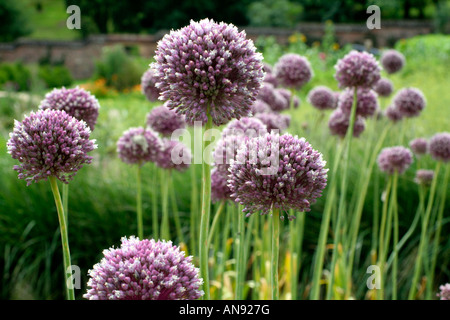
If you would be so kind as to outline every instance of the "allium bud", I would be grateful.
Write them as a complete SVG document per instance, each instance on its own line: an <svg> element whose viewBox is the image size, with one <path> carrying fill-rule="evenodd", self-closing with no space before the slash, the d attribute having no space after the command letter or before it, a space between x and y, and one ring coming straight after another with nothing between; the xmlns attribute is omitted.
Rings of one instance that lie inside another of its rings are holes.
<svg viewBox="0 0 450 320"><path fill-rule="evenodd" d="M45 97L41 102L39 106L40 109L52 109L64 111L71 116L75 117L76 119L85 121L92 131L95 127L97 120L100 106L98 101L94 95L90 94L90 92L78 87L70 89L63 88L55 89L45 95Z"/></svg>
<svg viewBox="0 0 450 320"><path fill-rule="evenodd" d="M441 132L443 133L438 133L433 136L429 141L429 151L432 158L438 161L449 162L450 160L450 133L448 132Z"/></svg>
<svg viewBox="0 0 450 320"><path fill-rule="evenodd" d="M353 50L338 61L335 67L336 71L335 78L338 82L339 88L356 87L364 87L371 88L380 78L380 71L381 69L378 62L372 54L365 52L360 52Z"/></svg>
<svg viewBox="0 0 450 320"><path fill-rule="evenodd" d="M175 112L176 111L171 110L164 105L162 105L154 108L148 113L147 118L147 125L157 132L164 136L169 136L176 130L185 128L186 124L183 117Z"/></svg>
<svg viewBox="0 0 450 320"><path fill-rule="evenodd" d="M292 53L288 53L280 57L280 58L274 66L273 72L275 76L278 80L280 84L286 87L299 89L309 82L313 76L313 72L310 64L308 60L304 57L297 54Z"/></svg>
<svg viewBox="0 0 450 320"><path fill-rule="evenodd" d="M156 86L156 80L154 76L154 70L150 68L143 73L143 74L141 78L141 91L150 102L157 101L159 97L160 93L159 89Z"/></svg>
<svg viewBox="0 0 450 320"><path fill-rule="evenodd" d="M160 99L167 102L168 107L185 116L189 125L197 121L207 122L208 113L215 125L222 125L232 119L247 116L259 90L264 74L261 54L257 52L252 40L246 38L245 32L241 32L232 24L218 23L208 19L204 19L198 22L191 21L188 26L165 35L163 39L159 41L155 54L155 62L151 66L155 71L156 85L161 92Z"/></svg>
<svg viewBox="0 0 450 320"><path fill-rule="evenodd" d="M15 159L19 160L20 164L13 167L19 174L17 178L27 180L27 185L40 180L45 180L50 176L54 176L64 183L68 183L84 165L91 163L92 157L87 154L96 148L95 141L89 139L91 133L90 129L84 121L80 121L66 113L65 111L50 109L44 109L36 112L32 112L21 122L15 120L13 132L10 133L10 138L7 143L7 152Z"/></svg>
<svg viewBox="0 0 450 320"><path fill-rule="evenodd" d="M179 141L171 140L163 137L162 142L162 150L157 154L156 163L159 167L166 169L174 169L178 171L184 171L189 168L192 161L192 156L191 152L186 145Z"/></svg>
<svg viewBox="0 0 450 320"><path fill-rule="evenodd" d="M423 138L417 138L411 141L410 140L409 146L415 155L423 155L427 153L428 149L428 143L427 139Z"/></svg>
<svg viewBox="0 0 450 320"><path fill-rule="evenodd" d="M131 128L124 132L117 142L117 151L120 159L124 162L130 164L142 164L146 162L155 162L159 153L162 151L162 144L161 140L156 132L149 128L145 129L141 127Z"/></svg>
<svg viewBox="0 0 450 320"><path fill-rule="evenodd" d="M393 85L391 81L389 79L385 78L381 78L374 84L373 89L379 96L383 97L387 97L391 95L393 91Z"/></svg>
<svg viewBox="0 0 450 320"><path fill-rule="evenodd" d="M345 113L341 109L337 109L331 113L328 124L330 131L333 135L337 135L343 138L346 134L350 123L350 119L349 115ZM360 116L356 116L353 129L353 137L359 137L362 132L364 131L365 127L365 123L364 118Z"/></svg>
<svg viewBox="0 0 450 320"><path fill-rule="evenodd" d="M405 57L399 51L391 49L384 51L382 55L380 60L384 70L388 73L390 74L395 73L401 70L403 67L405 63Z"/></svg>
<svg viewBox="0 0 450 320"><path fill-rule="evenodd" d="M256 118L262 121L266 126L268 132L271 132L272 130L276 130L279 132L286 130L290 125L291 118L290 115L284 114L279 114L274 112L270 112L268 113L259 113L255 115L255 119Z"/></svg>
<svg viewBox="0 0 450 320"><path fill-rule="evenodd" d="M264 136L248 139L238 150L235 162L233 161L229 169L229 176L228 185L232 193L231 197L237 202L244 206L244 211L248 216L253 213L259 211L264 214L275 208L285 211L292 209L302 212L309 211L311 206L321 194L326 185L328 169L324 168L326 163L322 158L322 154L312 148L310 144L303 138L286 134L281 136L277 134L268 134Z"/></svg>
<svg viewBox="0 0 450 320"><path fill-rule="evenodd" d="M365 118L373 116L375 114L379 107L377 94L373 90L365 88L357 88L357 95L356 114ZM338 107L346 114L350 115L351 111L354 101L354 89L348 88L343 91L339 97L338 103Z"/></svg>
<svg viewBox="0 0 450 320"><path fill-rule="evenodd" d="M419 115L426 105L426 101L425 97L422 92L418 89L414 88L403 88L397 92L393 99L393 104L396 109L405 117L414 117Z"/></svg>
<svg viewBox="0 0 450 320"><path fill-rule="evenodd" d="M337 105L336 96L332 90L325 86L318 86L309 91L307 98L308 102L314 107L320 110L334 109ZM338 95L339 97L339 92Z"/></svg>
<svg viewBox="0 0 450 320"><path fill-rule="evenodd" d="M382 149L377 159L380 170L389 174L393 174L396 170L400 174L407 170L413 161L412 153L409 149L401 146L396 146L394 147L389 147Z"/></svg>
<svg viewBox="0 0 450 320"><path fill-rule="evenodd" d="M418 183L417 184L429 186L431 183L433 179L434 175L434 171L432 170L431 170L420 169L416 171L416 175L414 179L414 182Z"/></svg>
<svg viewBox="0 0 450 320"><path fill-rule="evenodd" d="M159 241L137 238L132 236L128 238L123 237L119 248L112 248L103 251L103 257L99 263L95 264L89 272L88 288L87 293L82 296L90 300L196 300L205 293L199 289L203 282L199 275L199 270L192 264L192 256L188 256L170 241Z"/></svg>
<svg viewBox="0 0 450 320"><path fill-rule="evenodd" d="M403 114L400 112L398 110L394 105L391 105L387 107L384 113L387 118L395 123L403 119Z"/></svg>

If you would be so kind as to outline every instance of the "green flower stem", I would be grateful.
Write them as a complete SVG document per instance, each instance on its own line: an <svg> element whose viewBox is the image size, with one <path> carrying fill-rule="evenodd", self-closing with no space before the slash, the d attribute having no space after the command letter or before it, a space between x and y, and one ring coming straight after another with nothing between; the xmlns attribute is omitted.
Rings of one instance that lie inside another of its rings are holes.
<svg viewBox="0 0 450 320"><path fill-rule="evenodd" d="M143 239L144 238L143 231L143 223L142 202L142 193L141 172L141 164L138 164L137 167L136 173L137 193L136 199L137 209L137 219L138 235L139 239Z"/></svg>
<svg viewBox="0 0 450 320"><path fill-rule="evenodd" d="M66 224L66 220L63 206L57 183L56 179L53 175L48 177L50 183L56 206L57 210L60 227L61 238L63 253L63 257L64 271L66 288L67 300L75 300L75 295L73 286L68 286L68 281L67 274L70 267L71 269L71 260L69 247L68 234Z"/></svg>
<svg viewBox="0 0 450 320"><path fill-rule="evenodd" d="M440 235L441 235L443 215L445 206L445 202L447 195L447 188L450 172L450 165L446 164L445 170L444 179L441 186L441 197L438 214L436 222L436 231L434 239L433 248L431 259L431 267L429 271L427 284L426 299L431 299L434 294L433 290L434 274L436 267L439 248ZM437 180L437 168L435 174ZM438 162L438 166L440 162Z"/></svg>
<svg viewBox="0 0 450 320"><path fill-rule="evenodd" d="M172 171L170 170L169 169L168 176L168 181L170 185L169 196L170 194L171 206L172 210L174 214L174 218L175 226L179 243L185 243L184 238L182 231L179 213L175 194L175 187L174 187Z"/></svg>
<svg viewBox="0 0 450 320"><path fill-rule="evenodd" d="M394 229L393 231L394 235L393 244L394 256L393 260L392 279L392 300L397 300L398 266L398 249L399 236L398 213L397 193L398 177L398 171L394 171L393 182L391 202L393 207L393 211Z"/></svg>
<svg viewBox="0 0 450 320"><path fill-rule="evenodd" d="M197 176L196 171L197 165L193 162L190 167L191 175L191 196L190 219L190 246L193 254L196 254L197 247L198 224L197 220L198 214L198 195Z"/></svg>
<svg viewBox="0 0 450 320"><path fill-rule="evenodd" d="M294 221L290 222L289 229L290 227L290 240L289 244L291 255L291 300L297 300L298 285L301 259L303 238L304 232L305 214L302 212L300 212ZM292 209L290 215L294 215L293 210Z"/></svg>
<svg viewBox="0 0 450 320"><path fill-rule="evenodd" d="M207 243L211 204L211 180L210 155L205 153L211 142L211 133L207 132L213 127L212 119L208 114L208 120L205 127L205 134L202 141L203 145L202 152L203 156L202 167L202 200L199 243L200 272L204 282L203 286L205 294L202 299L209 300L210 298L209 281L208 258L208 243Z"/></svg>
<svg viewBox="0 0 450 320"><path fill-rule="evenodd" d="M66 221L66 226L68 229L68 210L69 192L69 184L63 183L62 186L62 199L63 207L65 215Z"/></svg>
<svg viewBox="0 0 450 320"><path fill-rule="evenodd" d="M295 96L296 92L295 88L291 88L290 90L291 94L289 105L289 109L292 110L294 107Z"/></svg>
<svg viewBox="0 0 450 320"><path fill-rule="evenodd" d="M218 208L217 209L211 225L211 227L209 231L208 242L208 244L210 244L212 240L212 237L216 228L220 216L222 212L225 205L225 200L221 200L221 201Z"/></svg>
<svg viewBox="0 0 450 320"><path fill-rule="evenodd" d="M279 249L280 225L280 213L278 208L274 208L272 211L272 244L271 267L271 276L272 296L272 300L279 300L279 291L278 278L279 280L278 271Z"/></svg>
<svg viewBox="0 0 450 320"><path fill-rule="evenodd" d="M245 214L241 211L241 205L239 205L238 216L238 224L237 239L236 237L237 243L237 248L236 271L236 276L235 299L238 300L243 300L244 284L245 265L244 256L244 245L245 247L244 238L245 234L244 223Z"/></svg>
<svg viewBox="0 0 450 320"><path fill-rule="evenodd" d="M169 190L168 171L167 173L165 169L161 169L163 170L160 170L160 175L161 189L162 211L161 235L161 238L167 241L171 239L170 237L169 218L169 207L168 202L169 194Z"/></svg>
<svg viewBox="0 0 450 320"><path fill-rule="evenodd" d="M159 237L158 207L157 194L156 189L157 191L156 184L158 179L157 178L158 169L155 164L154 166L153 164L152 171L152 180L153 184L152 193L152 224L153 238L158 239Z"/></svg>
<svg viewBox="0 0 450 320"><path fill-rule="evenodd" d="M415 299L416 294L417 290L417 286L419 279L421 271L423 254L427 241L427 237L428 223L433 205L436 189L439 171L440 170L441 162L437 162L431 187L426 210L424 217L422 221L422 227L420 241L415 265L414 274L412 280L411 287L409 292L408 299L411 300Z"/></svg>

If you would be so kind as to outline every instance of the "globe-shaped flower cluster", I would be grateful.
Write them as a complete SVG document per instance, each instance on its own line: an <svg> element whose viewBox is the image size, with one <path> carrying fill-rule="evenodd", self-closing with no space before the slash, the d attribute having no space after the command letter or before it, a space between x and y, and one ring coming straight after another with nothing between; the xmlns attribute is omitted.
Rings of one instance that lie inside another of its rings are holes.
<svg viewBox="0 0 450 320"><path fill-rule="evenodd" d="M335 93L329 88L325 86L317 86L312 89L308 94L307 98L309 103L314 107L320 110L324 110L333 109L337 106L336 97Z"/></svg>
<svg viewBox="0 0 450 320"><path fill-rule="evenodd" d="M372 87L380 78L380 71L381 69L378 62L372 54L365 52L360 52L353 50L338 61L335 67L336 70L335 77L338 82L339 88L356 87Z"/></svg>
<svg viewBox="0 0 450 320"><path fill-rule="evenodd" d="M331 134L340 136L341 138L345 137L350 123L349 115L345 113L339 108L334 111L331 114L328 122L328 126L330 130ZM365 122L362 116L356 115L353 130L353 137L359 137L362 132L364 131L365 127Z"/></svg>
<svg viewBox="0 0 450 320"><path fill-rule="evenodd" d="M379 107L378 101L378 97L375 91L367 88L358 88L357 93L356 114L364 118L373 116L377 111ZM352 109L354 97L354 90L347 88L340 94L338 102L338 106L342 111L348 115L350 115Z"/></svg>
<svg viewBox="0 0 450 320"><path fill-rule="evenodd" d="M412 153L409 149L402 146L396 146L392 147L389 147L382 149L377 159L380 170L389 174L394 174L396 171L400 174L407 170L413 161Z"/></svg>
<svg viewBox="0 0 450 320"><path fill-rule="evenodd" d="M156 160L156 164L160 167L166 169L174 169L181 172L189 168L192 161L192 157L191 152L187 146L180 141L172 140L165 138L162 141L162 149L157 155Z"/></svg>
<svg viewBox="0 0 450 320"><path fill-rule="evenodd" d="M423 185L430 186L434 176L434 170L420 169L416 171L416 175L414 179L414 182L420 185Z"/></svg>
<svg viewBox="0 0 450 320"><path fill-rule="evenodd" d="M422 92L416 88L403 88L397 92L393 99L393 107L397 109L401 113L403 117L414 117L419 115L426 106L426 99Z"/></svg>
<svg viewBox="0 0 450 320"><path fill-rule="evenodd" d="M381 78L374 84L373 89L379 96L383 97L387 97L391 95L394 89L393 88L393 84L389 79L385 78Z"/></svg>
<svg viewBox="0 0 450 320"><path fill-rule="evenodd" d="M313 76L313 71L309 62L306 58L297 54L291 53L287 53L280 57L280 58L274 66L273 72L279 83L285 87L298 89L302 88L305 84L309 82Z"/></svg>
<svg viewBox="0 0 450 320"><path fill-rule="evenodd" d="M436 161L449 162L450 160L450 133L448 132L441 132L443 133L438 133L433 136L429 141L429 152L433 159L438 160Z"/></svg>
<svg viewBox="0 0 450 320"><path fill-rule="evenodd" d="M176 130L185 128L186 124L183 116L179 115L174 111L168 108L164 105L161 105L154 108L148 113L147 118L147 125L160 134L165 137L169 136Z"/></svg>
<svg viewBox="0 0 450 320"><path fill-rule="evenodd" d="M159 97L160 92L158 88L156 87L156 83L154 75L154 70L150 68L143 73L143 74L141 78L141 91L150 102L157 101Z"/></svg>
<svg viewBox="0 0 450 320"><path fill-rule="evenodd" d="M163 147L162 142L157 133L150 128L134 127L135 128L130 128L124 132L117 142L117 150L119 158L124 162L130 164L137 164L141 165L147 162L156 162L157 158Z"/></svg>
<svg viewBox="0 0 450 320"><path fill-rule="evenodd" d="M417 138L410 141L409 146L413 153L417 155L423 155L427 153L428 149L428 143L427 139L423 138Z"/></svg>
<svg viewBox="0 0 450 320"><path fill-rule="evenodd" d="M405 58L403 54L396 50L392 49L389 49L383 52L380 60L383 68L388 74L392 74L397 72L401 70L405 64Z"/></svg>

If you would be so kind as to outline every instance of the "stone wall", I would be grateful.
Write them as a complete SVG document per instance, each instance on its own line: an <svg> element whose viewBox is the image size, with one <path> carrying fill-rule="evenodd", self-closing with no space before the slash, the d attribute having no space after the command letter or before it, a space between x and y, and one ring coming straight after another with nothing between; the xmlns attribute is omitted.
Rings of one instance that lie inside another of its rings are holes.
<svg viewBox="0 0 450 320"><path fill-rule="evenodd" d="M137 47L141 56L151 58L158 42L167 31L161 31L152 35L139 35L119 34L90 36L87 40L71 41L30 40L24 39L11 43L0 43L0 61L15 61L19 60L25 63L36 63L45 58L55 61L63 61L70 71L75 79L87 79L94 73L95 59L99 59L103 47L119 44ZM336 40L342 45L348 43L363 44L366 39L371 39L374 47L384 47L391 46L396 40L422 34L427 34L432 32L433 27L431 22L400 21L392 22L386 22L382 21L380 30L368 30L365 23L357 24L334 24ZM247 35L254 40L260 36L266 36L271 35L276 37L278 42L284 44L288 42L288 37L295 32L299 32L305 35L309 42L320 40L324 33L325 24L321 23L300 23L296 29L262 28L245 28Z"/></svg>

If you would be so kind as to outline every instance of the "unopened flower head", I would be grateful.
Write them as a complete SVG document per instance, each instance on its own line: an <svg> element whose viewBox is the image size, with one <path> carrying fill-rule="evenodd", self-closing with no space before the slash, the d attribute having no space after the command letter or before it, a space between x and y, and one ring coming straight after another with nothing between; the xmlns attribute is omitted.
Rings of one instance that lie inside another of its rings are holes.
<svg viewBox="0 0 450 320"><path fill-rule="evenodd" d="M403 114L393 105L389 105L384 112L385 116L390 120L394 122L394 123L399 121L403 119Z"/></svg>
<svg viewBox="0 0 450 320"><path fill-rule="evenodd" d="M405 117L415 117L419 115L426 106L426 100L424 94L419 89L415 88L403 88L397 92L393 99L393 104L396 109Z"/></svg>
<svg viewBox="0 0 450 320"><path fill-rule="evenodd" d="M213 202L217 202L223 200L230 200L231 193L228 184L228 172L221 171L214 167L211 171L211 198Z"/></svg>
<svg viewBox="0 0 450 320"><path fill-rule="evenodd" d="M290 125L291 118L290 115L286 114L281 114L273 112L270 112L266 113L259 113L255 115L255 119L256 118L262 121L266 126L267 130L269 133L273 130L277 131L275 132L280 132L286 130Z"/></svg>
<svg viewBox="0 0 450 320"><path fill-rule="evenodd" d="M272 84L264 82L261 87L258 93L257 99L261 100L268 104L272 111L281 112L279 111L285 110L289 108L289 104L284 96L280 92L276 90Z"/></svg>
<svg viewBox="0 0 450 320"><path fill-rule="evenodd" d="M226 125L222 132L222 136L234 135L243 136L253 137L259 135L263 135L267 133L267 127L262 121L257 118L253 117L244 117L240 119L235 119Z"/></svg>
<svg viewBox="0 0 450 320"><path fill-rule="evenodd" d="M259 211L263 214L267 214L270 210L277 208L282 212L292 209L302 212L309 211L311 206L321 194L326 185L328 169L324 169L326 163L322 158L322 154L315 150L305 139L290 135L267 134L261 137L252 138L246 141L238 150L236 158L232 163L229 169L229 176L228 185L232 193L231 197L237 202L244 206L244 211L248 215Z"/></svg>
<svg viewBox="0 0 450 320"><path fill-rule="evenodd" d="M328 124L331 134L340 136L342 139L346 135L348 128L350 124L350 116L342 111L340 107L332 112L329 119ZM364 118L360 116L356 116L353 129L353 137L359 137L362 132L364 131L365 127L365 123Z"/></svg>
<svg viewBox="0 0 450 320"><path fill-rule="evenodd" d="M338 82L339 88L356 87L364 87L371 88L380 78L380 71L381 69L378 62L372 54L365 52L360 52L353 50L338 61L335 67L336 71L335 78Z"/></svg>
<svg viewBox="0 0 450 320"><path fill-rule="evenodd" d="M274 66L273 72L275 76L278 80L280 84L286 87L299 89L309 82L313 76L313 71L309 62L307 58L293 53L287 53L280 57L280 58Z"/></svg>
<svg viewBox="0 0 450 320"><path fill-rule="evenodd" d="M429 186L429 184L430 186L434 176L434 171L432 170L420 169L416 171L416 175L414 179L414 182L418 183L417 184Z"/></svg>
<svg viewBox="0 0 450 320"><path fill-rule="evenodd" d="M157 101L159 97L160 92L159 90L156 86L156 80L154 76L154 71L152 68L148 68L143 74L141 78L141 91L150 102Z"/></svg>
<svg viewBox="0 0 450 320"><path fill-rule="evenodd" d="M119 139L117 143L117 151L120 159L124 162L130 164L137 164L141 165L147 162L155 162L159 153L162 151L162 142L157 133L149 128L135 127L137 128L131 128L125 131Z"/></svg>
<svg viewBox="0 0 450 320"><path fill-rule="evenodd" d="M276 88L275 91L281 94L285 99L287 103L287 108L290 108L291 101L293 98L292 105L293 103L293 108L296 109L300 106L300 100L296 95L292 96L292 91L284 88Z"/></svg>
<svg viewBox="0 0 450 320"><path fill-rule="evenodd" d="M440 296L440 300L450 300L450 283L446 283L445 285L442 285L439 287L440 291L437 295L439 298Z"/></svg>
<svg viewBox="0 0 450 320"><path fill-rule="evenodd" d="M377 159L380 170L389 174L393 174L396 170L400 175L407 170L413 161L412 153L409 149L402 146L397 146L393 147L389 147L382 149Z"/></svg>
<svg viewBox="0 0 450 320"><path fill-rule="evenodd" d="M204 293L200 288L203 282L199 275L199 270L192 264L192 256L188 256L170 241L159 241L137 238L132 236L128 238L124 237L121 240L121 246L117 248L111 248L103 251L103 257L99 263L95 264L89 272L88 288L83 297L90 300L195 300L201 297Z"/></svg>
<svg viewBox="0 0 450 320"><path fill-rule="evenodd" d="M31 112L29 116L26 116L22 122L15 120L13 132L10 133L10 138L7 143L7 152L15 159L19 160L20 164L13 167L19 173L18 177L27 181L27 185L40 180L45 180L50 176L54 176L64 183L68 183L83 166L92 162L92 157L87 154L96 148L95 141L89 139L91 133L90 129L85 122L74 118L64 111L51 109L46 109L35 112Z"/></svg>
<svg viewBox="0 0 450 320"><path fill-rule="evenodd" d="M178 114L174 111L168 108L164 105L161 105L154 108L148 113L147 118L147 125L160 134L165 137L169 136L176 130L185 128L186 124L183 116Z"/></svg>
<svg viewBox="0 0 450 320"><path fill-rule="evenodd" d="M373 89L379 96L383 97L387 97L391 95L393 91L393 84L389 79L385 78L381 78L374 84Z"/></svg>
<svg viewBox="0 0 450 320"><path fill-rule="evenodd" d="M335 109L336 105L337 105L335 93L329 88L325 86L317 86L309 91L307 98L308 102L314 107L320 110Z"/></svg>
<svg viewBox="0 0 450 320"><path fill-rule="evenodd" d="M262 55L257 52L252 40L246 38L245 32L241 32L232 24L218 23L208 19L204 19L198 22L191 21L189 25L176 31L172 31L159 41L155 54L156 63L151 64L155 71L156 85L161 92L160 99L167 102L167 106L186 116L186 121L190 124L199 121L207 123L208 113L215 125L222 125L232 119L247 116L256 97L264 76Z"/></svg>
<svg viewBox="0 0 450 320"><path fill-rule="evenodd" d="M430 139L429 144L429 151L432 158L438 161L449 162L450 160L450 133L448 132L441 132L443 133L438 133L436 134Z"/></svg>
<svg viewBox="0 0 450 320"><path fill-rule="evenodd" d="M159 167L166 169L174 169L181 172L189 168L192 161L192 156L191 152L184 143L166 138L162 138L162 150L157 154L156 163Z"/></svg>
<svg viewBox="0 0 450 320"><path fill-rule="evenodd" d="M357 88L357 95L356 114L365 118L375 115L379 107L378 97L375 91L367 88ZM348 88L343 91L339 97L338 103L338 107L346 114L350 115L351 111L354 101L354 88Z"/></svg>
<svg viewBox="0 0 450 320"><path fill-rule="evenodd" d="M40 102L39 109L52 109L65 111L65 112L79 120L85 121L92 131L94 129L98 117L100 105L96 97L89 92L79 87L69 89L63 88L58 89L56 88L46 94L44 99Z"/></svg>
<svg viewBox="0 0 450 320"><path fill-rule="evenodd" d="M417 138L410 141L409 146L415 155L423 155L427 153L428 151L428 143L427 139L423 138Z"/></svg>
<svg viewBox="0 0 450 320"><path fill-rule="evenodd" d="M398 51L393 49L389 49L389 50L384 51L382 55L380 60L383 68L387 73L392 74L397 72L401 70L405 64L405 58L403 54Z"/></svg>

